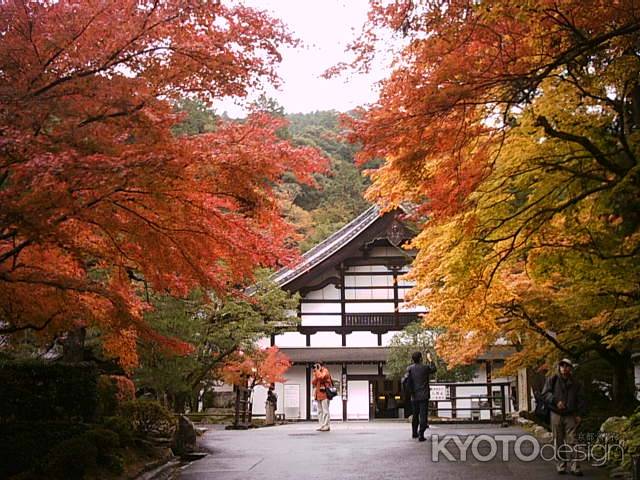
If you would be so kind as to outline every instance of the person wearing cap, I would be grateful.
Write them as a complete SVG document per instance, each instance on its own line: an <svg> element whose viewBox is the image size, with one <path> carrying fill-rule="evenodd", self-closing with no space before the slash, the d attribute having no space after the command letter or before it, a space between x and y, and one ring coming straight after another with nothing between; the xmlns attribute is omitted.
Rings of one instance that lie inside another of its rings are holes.
<svg viewBox="0 0 640 480"><path fill-rule="evenodd" d="M556 454L556 469L558 474L570 473L577 476L583 475L576 458L575 450L576 442L576 431L585 410L585 403L580 384L573 376L574 363L569 358L563 358L558 365L558 373L548 378L542 391L542 398L547 404L551 412L550 419Z"/></svg>

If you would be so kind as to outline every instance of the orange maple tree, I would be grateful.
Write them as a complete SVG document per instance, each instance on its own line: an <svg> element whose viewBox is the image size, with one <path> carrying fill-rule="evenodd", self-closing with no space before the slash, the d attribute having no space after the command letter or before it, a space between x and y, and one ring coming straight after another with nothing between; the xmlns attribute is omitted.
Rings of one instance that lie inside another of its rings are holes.
<svg viewBox="0 0 640 480"><path fill-rule="evenodd" d="M257 113L242 123L220 123L214 133L176 138L170 129L182 119L173 107L180 98L196 97L207 103L224 96L242 96L262 82L278 83L274 67L280 59L278 47L295 43L282 24L261 12L241 5L195 0L26 1L10 0L0 5L0 296L0 334L32 330L47 338L76 326L98 326L104 334L106 347L115 355L129 356L139 336L154 337L154 333L141 319L148 306L135 287L141 282L158 291L180 296L197 287L222 293L249 281L256 266L274 266L288 261L295 256L287 242L292 230L281 218L273 188L285 172L291 172L303 181L312 182L311 174L323 168L323 159L311 148L296 148L276 135L284 120ZM164 343L179 350L186 346L163 338Z"/></svg>
<svg viewBox="0 0 640 480"><path fill-rule="evenodd" d="M522 348L512 359L531 365L562 355L580 357L594 352L613 367L612 396L626 402L634 394L628 370L638 334L640 229L638 202L640 187L640 91L638 49L640 34L640 9L637 1L575 0L400 0L373 2L364 35L353 46L358 56L355 66L367 68L380 43L397 34L398 49L392 74L384 81L378 101L349 120L355 140L361 142L360 162L384 157L383 167L372 173L374 182L368 196L388 209L406 201L413 204L423 224L412 246L419 250L410 275L417 281L411 299L431 309L424 322L448 330L440 339L439 350L452 363L471 360L498 338L505 338Z"/></svg>
<svg viewBox="0 0 640 480"><path fill-rule="evenodd" d="M226 383L233 385L246 386L251 390L258 385L268 386L272 383L285 381L284 374L290 368L291 363L288 357L280 351L277 347L273 346L265 349L257 348L249 351L239 350L234 354L224 366L221 374Z"/></svg>

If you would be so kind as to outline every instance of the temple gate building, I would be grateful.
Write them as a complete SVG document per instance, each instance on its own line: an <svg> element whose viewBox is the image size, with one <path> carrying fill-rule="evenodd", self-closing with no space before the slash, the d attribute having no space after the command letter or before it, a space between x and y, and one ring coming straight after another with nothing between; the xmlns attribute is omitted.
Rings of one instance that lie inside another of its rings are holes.
<svg viewBox="0 0 640 480"><path fill-rule="evenodd" d="M297 331L273 336L263 341L263 346L276 345L294 363L286 375L287 383L275 385L278 396L278 413L283 413L287 419L312 419L316 417L316 404L312 401L311 368L314 362L322 360L339 384L341 394L330 402L331 418L335 420L363 420L404 417L405 411L399 381L386 378L386 362L389 343L395 334L427 312L426 307L410 307L405 304L405 294L414 285L401 277L407 272L415 254L402 248L415 234L402 220L403 211L397 210L383 214L373 206L327 239L304 254L301 261L293 267L283 269L273 276L276 284L287 291L300 293L301 299L297 312L291 312L301 319ZM491 373L499 368L511 349L504 346L493 348L478 360L473 382L481 383L514 380L493 378ZM477 392L478 400L458 400L457 408L468 406L468 410L457 412L457 417L489 419L489 411L473 411L474 404L479 406L491 387L465 387L465 397ZM265 389L258 387L254 392L253 413L257 416L264 415ZM437 416L453 416L450 402L439 402ZM507 401L506 412L514 407Z"/></svg>

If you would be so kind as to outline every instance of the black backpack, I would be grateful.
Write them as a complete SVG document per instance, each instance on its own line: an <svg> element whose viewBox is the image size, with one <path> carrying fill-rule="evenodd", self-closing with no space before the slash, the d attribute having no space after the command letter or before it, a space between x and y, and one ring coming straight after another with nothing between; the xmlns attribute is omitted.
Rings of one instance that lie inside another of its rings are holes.
<svg viewBox="0 0 640 480"><path fill-rule="evenodd" d="M549 403L545 401L542 397L542 392L538 392L533 394L536 402L535 415L539 421L549 424L550 422L550 417L551 409ZM551 390L554 391L557 380L557 375L554 375L551 381Z"/></svg>

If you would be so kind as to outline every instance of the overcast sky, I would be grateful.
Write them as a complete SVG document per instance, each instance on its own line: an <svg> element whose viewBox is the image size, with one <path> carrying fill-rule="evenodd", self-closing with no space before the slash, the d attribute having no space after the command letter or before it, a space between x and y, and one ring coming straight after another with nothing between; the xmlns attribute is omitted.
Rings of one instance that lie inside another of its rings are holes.
<svg viewBox="0 0 640 480"><path fill-rule="evenodd" d="M345 52L346 45L356 37L366 19L368 7L368 0L242 0L244 4L270 12L272 16L279 18L286 24L295 36L303 41L304 45L296 49L283 49L283 60L279 68L279 73L282 79L282 85L279 91L269 90L266 95L275 98L287 113L304 113L319 110L330 110L347 111L357 106L373 102L377 96L376 81L385 75L381 69L367 76L350 74L345 76L328 80L319 77L325 70L341 61L349 60L349 56ZM230 100L216 104L216 110L220 113L226 111L233 117L244 116L244 111Z"/></svg>

